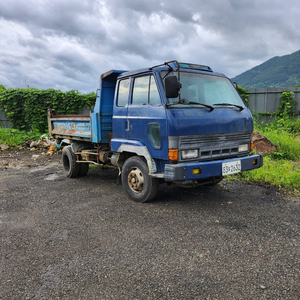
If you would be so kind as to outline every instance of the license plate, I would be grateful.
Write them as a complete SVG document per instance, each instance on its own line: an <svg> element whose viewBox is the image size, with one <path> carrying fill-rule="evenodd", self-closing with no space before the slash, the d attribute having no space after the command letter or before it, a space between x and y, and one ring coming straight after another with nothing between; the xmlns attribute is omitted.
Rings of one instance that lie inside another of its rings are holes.
<svg viewBox="0 0 300 300"><path fill-rule="evenodd" d="M222 163L222 174L223 176L237 173L241 172L241 162L239 159L238 161L234 161L225 163Z"/></svg>

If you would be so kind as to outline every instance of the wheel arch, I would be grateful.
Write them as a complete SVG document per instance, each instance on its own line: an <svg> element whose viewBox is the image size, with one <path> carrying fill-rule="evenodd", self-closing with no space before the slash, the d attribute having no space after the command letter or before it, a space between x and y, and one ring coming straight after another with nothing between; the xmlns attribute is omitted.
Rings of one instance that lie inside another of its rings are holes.
<svg viewBox="0 0 300 300"><path fill-rule="evenodd" d="M129 145L123 144L118 148L115 159L111 161L113 164L119 167L120 171L122 170L122 167L125 161L129 158L133 156L138 156L144 159L147 164L149 170L149 174L156 173L157 171L156 164L149 152L147 147L145 146L141 146Z"/></svg>

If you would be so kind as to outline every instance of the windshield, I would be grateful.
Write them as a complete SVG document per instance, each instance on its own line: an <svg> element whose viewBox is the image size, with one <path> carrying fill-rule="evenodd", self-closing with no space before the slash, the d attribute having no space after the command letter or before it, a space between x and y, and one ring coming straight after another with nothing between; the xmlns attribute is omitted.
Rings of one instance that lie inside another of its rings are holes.
<svg viewBox="0 0 300 300"><path fill-rule="evenodd" d="M185 72L181 71L180 74L180 84L181 82L180 97L181 99L185 99L191 102L196 102L218 107L224 106L237 105L244 107L246 107L228 78L211 75L202 74ZM178 98L169 98L169 103L173 103L178 101ZM177 76L178 72L171 72L166 76ZM199 107L199 105L190 102L188 106L195 106ZM162 79L168 73L164 71L162 74ZM187 103L181 103L177 105L183 106L187 106Z"/></svg>

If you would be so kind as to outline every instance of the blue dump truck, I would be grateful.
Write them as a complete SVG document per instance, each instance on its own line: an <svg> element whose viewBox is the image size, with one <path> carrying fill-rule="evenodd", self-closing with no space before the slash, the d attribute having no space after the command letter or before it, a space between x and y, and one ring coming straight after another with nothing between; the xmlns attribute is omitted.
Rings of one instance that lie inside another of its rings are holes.
<svg viewBox="0 0 300 300"><path fill-rule="evenodd" d="M136 202L145 202L154 198L158 191L160 183L173 183L184 186L194 186L218 183L227 175L262 167L263 160L260 154L249 155L253 145L251 141L253 128L253 120L250 112L241 99L231 81L222 74L214 72L208 66L172 61L153 67L132 71L111 70L101 75L95 106L89 115L58 115L49 108L48 115L49 134L63 147L62 156L62 163L65 174L71 178L85 176L89 169L89 164L112 165L119 169L118 179L122 184L127 195Z"/></svg>

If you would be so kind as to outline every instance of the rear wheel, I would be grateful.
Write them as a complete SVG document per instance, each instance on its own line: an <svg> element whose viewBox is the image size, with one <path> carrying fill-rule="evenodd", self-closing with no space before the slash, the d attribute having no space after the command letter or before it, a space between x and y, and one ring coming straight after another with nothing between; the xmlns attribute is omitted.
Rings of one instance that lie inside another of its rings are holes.
<svg viewBox="0 0 300 300"><path fill-rule="evenodd" d="M138 202L146 202L152 200L156 195L158 191L159 187L159 180L150 176L148 168L145 161L141 157L134 156L126 160L122 168L122 182L124 189L127 194L133 201Z"/></svg>
<svg viewBox="0 0 300 300"><path fill-rule="evenodd" d="M62 153L62 158L63 170L66 176L70 178L75 178L79 176L81 176L80 175L82 168L81 164L77 163L76 162L76 156L73 152L70 146L66 146L68 147L64 147Z"/></svg>
<svg viewBox="0 0 300 300"><path fill-rule="evenodd" d="M86 176L89 170L89 164L87 163L80 163L81 167L81 172L80 170L79 176L84 177L82 176Z"/></svg>

